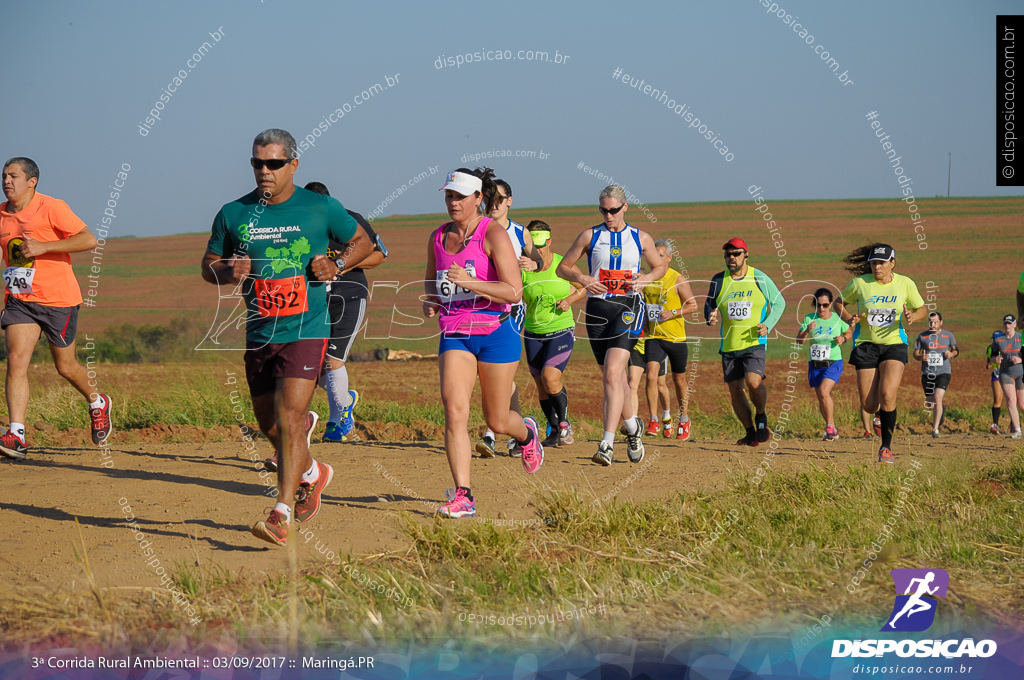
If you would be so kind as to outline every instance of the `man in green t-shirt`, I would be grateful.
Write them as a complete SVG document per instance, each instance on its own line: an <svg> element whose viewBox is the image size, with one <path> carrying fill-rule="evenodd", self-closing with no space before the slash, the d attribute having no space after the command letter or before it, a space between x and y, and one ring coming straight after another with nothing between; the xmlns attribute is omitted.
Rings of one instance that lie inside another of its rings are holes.
<svg viewBox="0 0 1024 680"><path fill-rule="evenodd" d="M258 522L252 528L253 535L280 546L286 543L292 509L285 501L295 498L294 515L297 521L310 521L319 511L321 494L334 475L332 466L314 461L308 453L307 414L330 332L325 287L308 283L333 279L340 272L338 265L326 256L329 238L351 245L345 255L355 263L365 258L373 248L368 238L358 234L358 225L338 200L296 187L293 180L298 164L295 139L285 130L267 129L254 139L251 162L258 188L221 208L215 219L202 264L202 277L210 283L237 286L244 299L246 311L245 369L254 412L260 429L274 446L279 457L278 478L280 495L267 520Z"/></svg>

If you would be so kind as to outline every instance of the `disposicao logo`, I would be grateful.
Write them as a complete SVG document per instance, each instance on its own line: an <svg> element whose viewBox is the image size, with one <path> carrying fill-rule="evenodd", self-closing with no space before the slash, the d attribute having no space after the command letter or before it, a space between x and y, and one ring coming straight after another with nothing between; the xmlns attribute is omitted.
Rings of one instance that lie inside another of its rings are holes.
<svg viewBox="0 0 1024 680"><path fill-rule="evenodd" d="M943 569L894 569L890 573L894 581L897 594L891 616L881 631L921 632L928 629L934 621L937 604L937 597L945 598L949 583L949 574Z"/></svg>
<svg viewBox="0 0 1024 680"><path fill-rule="evenodd" d="M897 593L892 611L880 632L919 632L927 630L933 623L939 597L945 598L949 584L949 574L943 569L895 569L890 571ZM991 640L983 640L976 643L971 637L963 640L834 640L831 657L880 657L893 651L900 657L936 657L953 658L965 656L973 658L990 658L997 650L997 644Z"/></svg>

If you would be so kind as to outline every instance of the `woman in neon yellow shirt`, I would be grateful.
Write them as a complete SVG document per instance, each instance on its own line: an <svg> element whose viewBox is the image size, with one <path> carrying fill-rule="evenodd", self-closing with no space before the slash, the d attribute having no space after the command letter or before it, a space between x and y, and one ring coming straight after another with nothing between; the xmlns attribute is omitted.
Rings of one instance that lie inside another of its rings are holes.
<svg viewBox="0 0 1024 680"><path fill-rule="evenodd" d="M879 462L893 463L891 443L897 420L896 396L908 358L908 339L905 327L925 318L928 311L915 283L910 279L894 272L895 252L891 246L879 242L856 249L843 260L847 270L855 275L834 304L843 321L855 328L853 336L854 347L849 362L855 367L862 410L872 414L877 411L881 424L882 445L879 450ZM857 305L856 315L846 309L848 305Z"/></svg>

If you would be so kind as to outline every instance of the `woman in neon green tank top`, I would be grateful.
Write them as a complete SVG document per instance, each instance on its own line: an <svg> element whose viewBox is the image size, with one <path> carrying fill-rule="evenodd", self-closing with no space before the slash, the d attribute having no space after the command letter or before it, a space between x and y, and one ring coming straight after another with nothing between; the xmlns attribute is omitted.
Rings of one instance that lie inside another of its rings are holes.
<svg viewBox="0 0 1024 680"><path fill-rule="evenodd" d="M529 370L537 386L539 402L551 428L549 436L542 442L543 446L559 446L574 443L572 427L567 416L568 396L561 379L573 351L575 322L571 305L587 297L584 289L557 276L556 269L562 257L552 251L550 225L540 220L532 220L527 227L527 235L542 258L542 265L534 272L523 270L523 302L526 306L524 326L524 342Z"/></svg>

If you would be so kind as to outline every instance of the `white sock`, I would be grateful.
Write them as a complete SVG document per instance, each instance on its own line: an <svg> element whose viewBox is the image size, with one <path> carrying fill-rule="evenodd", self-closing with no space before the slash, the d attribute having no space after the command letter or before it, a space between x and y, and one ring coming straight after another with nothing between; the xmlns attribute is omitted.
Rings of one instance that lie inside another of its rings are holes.
<svg viewBox="0 0 1024 680"><path fill-rule="evenodd" d="M684 424L690 421L690 420L689 416L686 416L680 415L679 422L680 424Z"/></svg>
<svg viewBox="0 0 1024 680"><path fill-rule="evenodd" d="M488 428L485 432L484 437L486 438L488 437L492 439L492 440L496 439L495 433L490 429Z"/></svg>
<svg viewBox="0 0 1024 680"><path fill-rule="evenodd" d="M624 425L625 429L628 434L636 434L637 430L637 424L634 416L624 421Z"/></svg>
<svg viewBox="0 0 1024 680"><path fill-rule="evenodd" d="M671 418L671 411L669 410L663 410L662 413L662 419L663 421L672 419Z"/></svg>
<svg viewBox="0 0 1024 680"><path fill-rule="evenodd" d="M285 521L290 524L292 509L286 504L280 502L275 504L274 509L275 510L284 517Z"/></svg>
<svg viewBox="0 0 1024 680"><path fill-rule="evenodd" d="M301 478L301 481L311 484L315 483L319 477L319 467L315 460L313 460L310 468L304 472Z"/></svg>
<svg viewBox="0 0 1024 680"><path fill-rule="evenodd" d="M602 443L606 443L610 446L613 446L614 442L614 436L615 438L614 432L604 431L602 439Z"/></svg>
<svg viewBox="0 0 1024 680"><path fill-rule="evenodd" d="M328 393L329 409L329 421L335 423L341 423L341 411L351 403L351 398L349 394L349 384L347 367L343 367L325 372L326 389Z"/></svg>
<svg viewBox="0 0 1024 680"><path fill-rule="evenodd" d="M23 423L11 422L9 430L20 438L23 444L25 441L25 427Z"/></svg>
<svg viewBox="0 0 1024 680"><path fill-rule="evenodd" d="M89 403L89 408L90 410L103 408L105 401L102 395L98 395L96 401Z"/></svg>

